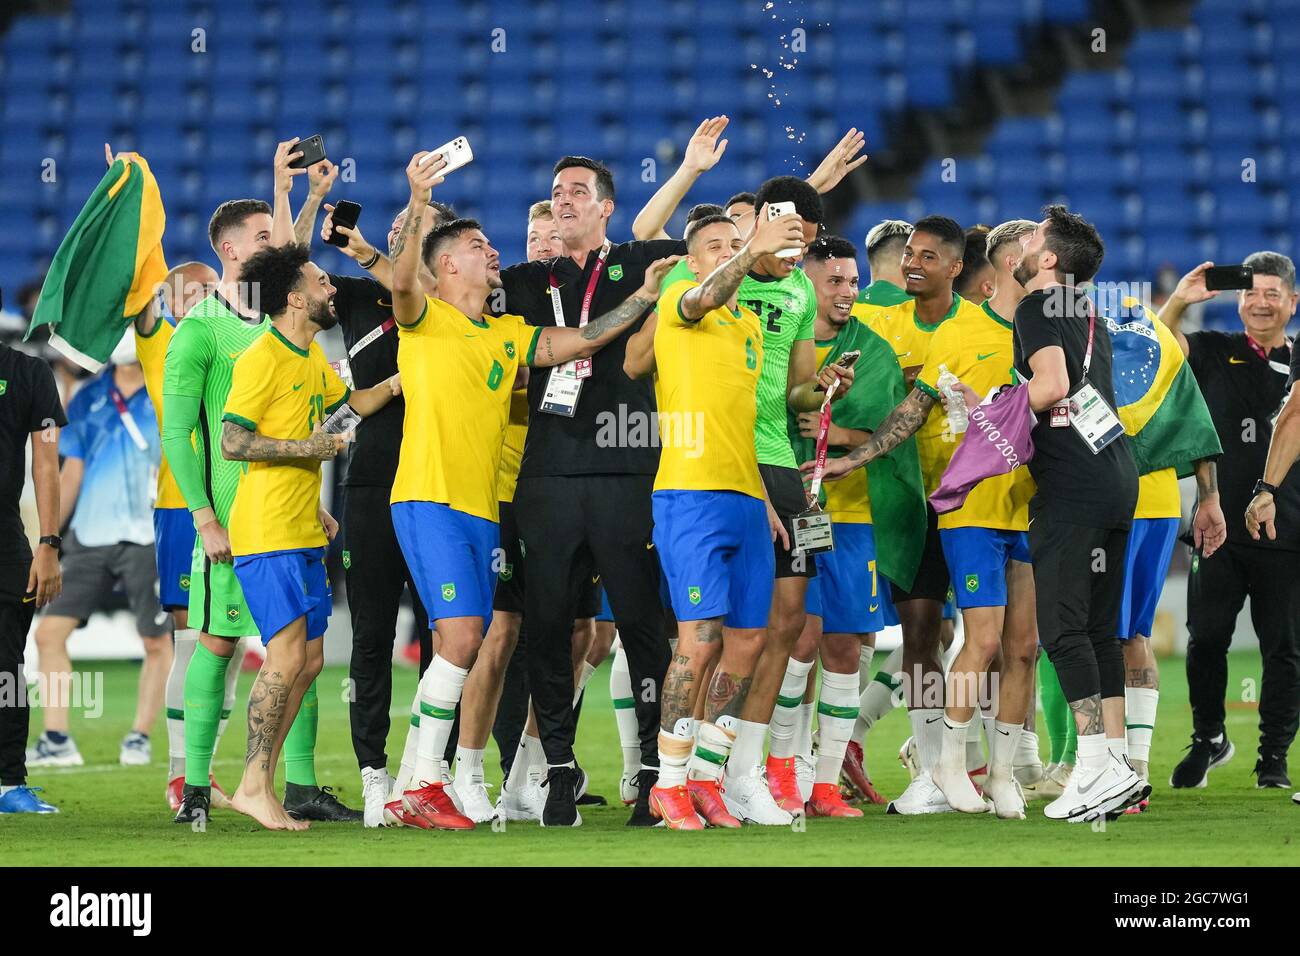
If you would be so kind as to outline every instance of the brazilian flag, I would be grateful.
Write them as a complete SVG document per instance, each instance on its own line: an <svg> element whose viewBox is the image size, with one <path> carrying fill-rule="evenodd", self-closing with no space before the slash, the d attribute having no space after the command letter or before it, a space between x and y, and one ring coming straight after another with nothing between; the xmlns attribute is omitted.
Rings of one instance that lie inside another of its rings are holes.
<svg viewBox="0 0 1300 956"><path fill-rule="evenodd" d="M910 437L889 453L869 463L865 470L880 573L905 590L912 586L924 545L927 516L925 498L915 438ZM831 342L818 341L818 349L830 346L822 364L835 361L844 351L858 350L862 353L854 368L854 386L833 405L833 420L842 427L874 431L908 393L895 352L885 340L857 318L851 318ZM795 415L789 415L788 431L799 462L815 458L815 440L800 436ZM831 448L827 457L841 457L847 450ZM840 482L854 481L862 474L861 469ZM825 505L826 484L822 484L821 497Z"/></svg>
<svg viewBox="0 0 1300 956"><path fill-rule="evenodd" d="M1181 478L1192 473L1195 461L1221 454L1222 449L1207 406L1192 371L1173 333L1136 300L1125 296L1118 309L1100 310L1111 338L1113 354L1113 379L1118 413L1129 440L1140 475L1174 467Z"/></svg>
<svg viewBox="0 0 1300 956"><path fill-rule="evenodd" d="M68 358L91 371L99 371L136 315L142 311L168 272L161 247L165 218L158 185L145 160L136 153L125 153L116 158L83 207L59 247L48 272L25 339L29 339L38 326L49 325L51 345Z"/></svg>

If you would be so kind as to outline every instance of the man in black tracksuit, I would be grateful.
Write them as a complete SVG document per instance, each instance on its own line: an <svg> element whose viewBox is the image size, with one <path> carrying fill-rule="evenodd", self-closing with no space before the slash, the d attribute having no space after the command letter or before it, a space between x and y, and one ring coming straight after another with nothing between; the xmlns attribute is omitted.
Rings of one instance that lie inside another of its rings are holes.
<svg viewBox="0 0 1300 956"><path fill-rule="evenodd" d="M1236 293L1243 332L1200 331L1184 335L1179 328L1185 306L1214 297L1205 287L1206 262L1184 276L1159 316L1178 337L1212 415L1224 452L1217 465L1221 505L1227 520L1227 543L1208 559L1194 556L1188 583L1188 646L1186 664L1193 719L1192 746L1171 777L1171 787L1203 787L1210 769L1229 761L1235 750L1224 729L1228 653L1238 614L1249 595L1252 622L1259 639L1264 676L1259 696L1260 744L1255 771L1259 787L1290 787L1285 759L1300 720L1300 591L1294 584L1300 563L1300 474L1282 469L1269 480L1265 471L1274 417L1294 375L1294 354L1285 327L1296 311L1295 269L1290 259L1276 252L1256 252L1244 261L1254 269L1253 288ZM1275 536L1252 537L1247 527L1246 513L1254 498L1258 509L1268 504Z"/></svg>

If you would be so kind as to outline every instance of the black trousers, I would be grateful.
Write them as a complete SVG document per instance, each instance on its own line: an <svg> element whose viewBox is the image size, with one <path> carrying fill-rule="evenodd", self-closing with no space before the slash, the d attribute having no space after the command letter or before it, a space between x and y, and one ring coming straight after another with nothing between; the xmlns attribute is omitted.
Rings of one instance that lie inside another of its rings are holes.
<svg viewBox="0 0 1300 956"><path fill-rule="evenodd" d="M30 711L27 702L27 687L23 673L23 659L26 640L35 610L35 601L23 602L30 566L26 564L0 565L0 785L17 786L26 782L25 750L29 729Z"/></svg>
<svg viewBox="0 0 1300 956"><path fill-rule="evenodd" d="M501 696L491 732L498 745L503 776L508 776L527 721L529 694L526 627L521 627L518 642L505 671Z"/></svg>
<svg viewBox="0 0 1300 956"><path fill-rule="evenodd" d="M422 604L394 532L389 503L390 489L381 487L347 487L343 520L345 580L353 633L350 672L353 693L349 712L353 747L361 768L385 768L392 696L392 660L398 609L404 587L409 591L421 640L421 675L432 658L432 643L427 628L428 615Z"/></svg>
<svg viewBox="0 0 1300 956"><path fill-rule="evenodd" d="M1300 590L1297 586L1300 553L1227 543L1209 558L1195 558L1188 581L1188 643L1186 665L1195 734L1212 738L1223 732L1227 686L1227 655L1239 612L1249 595L1251 619L1259 639L1264 674L1259 696L1260 753L1285 755L1295 737L1300 716Z"/></svg>
<svg viewBox="0 0 1300 956"><path fill-rule="evenodd" d="M1103 698L1123 697L1125 692L1123 652L1116 634L1123 595L1129 529L1101 529L1069 523L1047 513L1038 513L1031 522L1028 534L1036 588L1036 612L1040 642L1057 672L1066 701L1076 701L1099 694Z"/></svg>
<svg viewBox="0 0 1300 956"><path fill-rule="evenodd" d="M599 571L627 655L636 704L643 763L656 768L661 689L671 655L663 629L664 611L659 599L659 563L652 541L651 498L653 475L597 475L593 476L520 478L515 495L516 519L525 548L526 575L525 614L528 630L528 677L540 735L549 764L572 762L577 719L573 708L572 631L585 584Z"/></svg>

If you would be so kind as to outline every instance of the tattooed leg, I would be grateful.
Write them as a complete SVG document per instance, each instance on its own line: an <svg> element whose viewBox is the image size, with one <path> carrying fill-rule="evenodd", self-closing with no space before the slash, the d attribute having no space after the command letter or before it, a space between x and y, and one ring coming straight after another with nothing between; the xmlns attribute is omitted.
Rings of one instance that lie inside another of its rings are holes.
<svg viewBox="0 0 1300 956"><path fill-rule="evenodd" d="M692 716L702 682L700 678L721 652L722 623L720 618L701 621L679 622L678 646L665 678L661 701L661 729L672 734L678 720Z"/></svg>
<svg viewBox="0 0 1300 956"><path fill-rule="evenodd" d="M1103 713L1101 697L1097 694L1077 701L1071 701L1069 705L1074 715L1078 735L1082 736L1104 733Z"/></svg>
<svg viewBox="0 0 1300 956"><path fill-rule="evenodd" d="M1125 666L1125 687L1136 688L1159 689L1159 676L1158 667L1151 649L1149 639L1139 636L1135 636L1123 643Z"/></svg>
<svg viewBox="0 0 1300 956"><path fill-rule="evenodd" d="M722 655L709 686L705 710L706 719L713 723L725 716L740 718L748 699L753 682L755 669L763 649L765 629L734 630L728 629L725 636Z"/></svg>

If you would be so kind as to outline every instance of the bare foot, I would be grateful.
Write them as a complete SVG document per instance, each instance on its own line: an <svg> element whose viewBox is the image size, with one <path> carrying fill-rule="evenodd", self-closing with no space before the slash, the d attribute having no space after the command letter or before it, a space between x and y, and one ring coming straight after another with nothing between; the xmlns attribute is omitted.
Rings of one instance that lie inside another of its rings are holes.
<svg viewBox="0 0 1300 956"><path fill-rule="evenodd" d="M306 829L308 825L301 821L296 821L289 817L281 804L275 799L273 794L263 793L251 794L244 791L241 785L231 797L232 809L251 817L269 830L297 830Z"/></svg>

